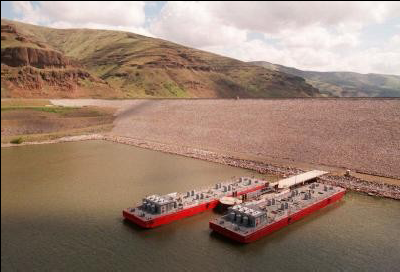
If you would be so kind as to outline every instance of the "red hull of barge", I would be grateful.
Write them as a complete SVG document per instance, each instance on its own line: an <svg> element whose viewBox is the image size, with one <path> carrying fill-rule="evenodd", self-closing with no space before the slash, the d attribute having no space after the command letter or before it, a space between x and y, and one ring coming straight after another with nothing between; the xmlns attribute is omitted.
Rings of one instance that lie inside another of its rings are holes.
<svg viewBox="0 0 400 272"><path fill-rule="evenodd" d="M211 222L209 226L212 230L217 232L233 240L237 241L241 243L248 243L256 241L267 235L280 229L292 223L297 221L310 214L324 207L341 199L345 195L345 190L328 198L312 205L296 213L292 214L288 217L284 218L253 233L246 236L239 235L235 232L231 231Z"/></svg>
<svg viewBox="0 0 400 272"><path fill-rule="evenodd" d="M143 218L139 217L134 214L130 213L129 210L123 210L123 217L128 220L144 228L153 228L162 225L170 223L177 220L192 216L207 210L213 209L219 204L219 200L212 200L212 201L205 203L186 209L173 213L158 217L152 220L143 220ZM265 184L257 187L242 191L243 192L238 192L238 196L264 188Z"/></svg>
<svg viewBox="0 0 400 272"><path fill-rule="evenodd" d="M156 218L152 220L144 220L136 215L132 214L125 210L123 212L123 216L127 219L140 226L144 228L153 228L162 225L191 216L216 207L220 201L215 200L196 206L186 209L170 214Z"/></svg>

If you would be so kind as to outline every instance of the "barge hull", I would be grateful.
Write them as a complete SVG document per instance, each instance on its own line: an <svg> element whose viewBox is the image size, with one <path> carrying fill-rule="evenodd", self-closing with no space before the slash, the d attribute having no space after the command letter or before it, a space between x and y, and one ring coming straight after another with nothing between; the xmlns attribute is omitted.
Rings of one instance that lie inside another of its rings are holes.
<svg viewBox="0 0 400 272"><path fill-rule="evenodd" d="M192 216L210 209L214 208L218 205L219 201L214 199L213 201L205 203L186 209L170 214L163 216L150 220L145 220L133 214L126 210L123 211L124 218L144 228L153 228L157 227L161 225L167 224L177 220Z"/></svg>
<svg viewBox="0 0 400 272"><path fill-rule="evenodd" d="M306 208L280 220L272 224L268 225L261 229L253 233L246 236L239 234L235 232L222 227L219 225L211 221L209 225L212 230L240 243L250 243L258 240L265 236L278 230L286 226L303 218L308 215L333 203L340 200L344 195L346 191L343 191L331 196Z"/></svg>
<svg viewBox="0 0 400 272"><path fill-rule="evenodd" d="M196 206L185 209L180 211L155 218L151 220L146 220L136 215L129 212L129 210L123 210L123 217L128 220L138 225L143 228L153 228L179 220L184 218L189 217L208 210L213 209L219 204L219 200L216 199L209 202L203 203ZM254 188L248 189L237 193L238 196L255 191L259 190L265 187L265 185L261 185Z"/></svg>

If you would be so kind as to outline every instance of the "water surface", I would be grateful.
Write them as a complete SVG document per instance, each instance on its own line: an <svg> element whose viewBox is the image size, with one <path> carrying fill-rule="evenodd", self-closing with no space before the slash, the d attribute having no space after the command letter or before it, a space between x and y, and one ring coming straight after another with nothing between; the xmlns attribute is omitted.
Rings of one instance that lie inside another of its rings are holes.
<svg viewBox="0 0 400 272"><path fill-rule="evenodd" d="M399 268L400 232L400 202L352 193L346 195L344 201L319 211L306 218L255 243L247 245L237 244L209 231L207 222L218 214L208 212L151 230L143 230L122 220L121 211L147 194L182 191L214 183L219 180L241 175L254 175L250 171L198 160L102 141L90 141L58 144L1 148L1 268L7 270L67 270L104 271L109 270L164 271L182 270L187 271L259 271L274 270L367 271L393 271Z"/></svg>

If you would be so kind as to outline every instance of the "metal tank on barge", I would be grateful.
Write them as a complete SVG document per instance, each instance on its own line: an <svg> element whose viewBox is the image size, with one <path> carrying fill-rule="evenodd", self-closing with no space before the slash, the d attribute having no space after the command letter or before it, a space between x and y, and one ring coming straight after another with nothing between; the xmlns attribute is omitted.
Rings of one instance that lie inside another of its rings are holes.
<svg viewBox="0 0 400 272"><path fill-rule="evenodd" d="M128 220L144 228L152 228L203 212L204 211L215 208L219 204L219 199L225 196L239 196L258 191L267 190L269 183L263 180L246 177L241 177L234 180L218 183L213 186L198 190L193 190L182 193L174 193L163 195L153 195L145 197L142 202L136 207L123 210L123 217Z"/></svg>

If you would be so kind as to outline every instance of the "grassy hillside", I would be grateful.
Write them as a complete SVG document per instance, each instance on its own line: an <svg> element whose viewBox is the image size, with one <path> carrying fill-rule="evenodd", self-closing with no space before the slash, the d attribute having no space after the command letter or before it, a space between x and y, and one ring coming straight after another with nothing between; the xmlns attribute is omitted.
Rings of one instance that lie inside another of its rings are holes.
<svg viewBox="0 0 400 272"><path fill-rule="evenodd" d="M334 96L343 97L400 97L400 76L379 74L362 74L350 72L322 72L306 71L262 61L250 63L273 70L305 78L308 83L319 89L321 93Z"/></svg>
<svg viewBox="0 0 400 272"><path fill-rule="evenodd" d="M94 97L122 98L145 97L295 97L320 96L318 90L307 84L303 78L256 66L233 59L186 47L160 39L151 38L131 33L116 31L80 29L61 30L25 24L13 21L2 20L2 96L33 97ZM61 74L57 78L78 79L66 87L62 86L62 80L53 80L49 74L54 71ZM46 56L47 60L31 63L32 59L41 59L35 56ZM19 56L25 54L29 55L27 59L15 61ZM35 48L26 53L20 47ZM36 84L38 80L30 80L33 78L41 78L42 84ZM15 30L15 34L6 31L10 28ZM76 71L64 74L68 69ZM78 69L83 73L76 73ZM57 90L53 91L55 85Z"/></svg>

